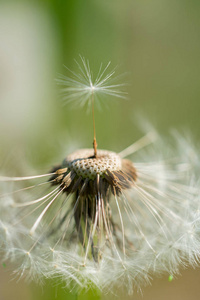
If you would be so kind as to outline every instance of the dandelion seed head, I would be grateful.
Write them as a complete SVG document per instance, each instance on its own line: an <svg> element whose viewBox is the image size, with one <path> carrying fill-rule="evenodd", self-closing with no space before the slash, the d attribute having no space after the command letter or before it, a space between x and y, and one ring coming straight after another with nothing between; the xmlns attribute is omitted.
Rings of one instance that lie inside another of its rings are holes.
<svg viewBox="0 0 200 300"><path fill-rule="evenodd" d="M186 140L179 137L174 142L175 148L171 149L168 141L158 135L151 132L119 153L112 151L97 149L93 105L92 109L94 132L93 149L88 148L77 150L68 155L53 168L44 174L20 177L0 177L1 192L0 197L0 246L3 261L10 260L15 266L15 273L18 278L26 277L30 280L41 281L46 278L52 278L62 280L66 286L75 289L87 289L92 285L100 289L105 289L109 290L116 285L121 285L131 292L135 290L141 290L142 286L149 283L154 276L166 273L172 276L178 273L181 267L196 266L200 259L200 204L199 182L195 179L199 173L199 153ZM120 91L121 85L113 84L115 69L109 72L110 62L105 68L101 65L97 76L94 80L88 61L81 57L81 63L77 63L78 69L77 73L70 71L72 77L61 77L57 82L62 85L65 99L69 102L78 101L81 105L93 103L99 95L123 97L124 93ZM11 183L12 189L7 188L6 182Z"/></svg>
<svg viewBox="0 0 200 300"><path fill-rule="evenodd" d="M183 158L175 152L174 157L165 155L155 160L158 144L140 152L138 146L133 147L133 161L125 158L121 155L130 154L130 148L119 153L106 150L98 150L98 156L94 158L93 149L80 149L70 154L50 172L41 176L22 177L22 182L38 180L44 185L35 185L30 182L31 189L22 189L6 197L5 192L1 199L0 224L0 246L3 253L3 261L10 259L16 266L15 276L39 281L51 277L64 281L67 287L74 287L79 289L88 288L93 285L101 289L109 289L117 284L126 287L129 291L138 290L150 282L151 278L162 273L167 273L173 276L179 272L180 267L195 266L199 263L200 233L199 193L197 184L191 177L193 169L184 166ZM19 178L15 177L12 185L18 184ZM4 205L7 200L15 205ZM41 195L36 198L38 187ZM187 158L186 165L190 164ZM161 143L160 148L165 144Z"/></svg>

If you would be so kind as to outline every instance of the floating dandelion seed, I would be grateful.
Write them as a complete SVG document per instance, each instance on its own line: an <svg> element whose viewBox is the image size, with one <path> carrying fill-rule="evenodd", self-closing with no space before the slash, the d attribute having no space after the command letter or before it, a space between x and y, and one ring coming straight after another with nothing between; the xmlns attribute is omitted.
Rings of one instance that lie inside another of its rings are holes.
<svg viewBox="0 0 200 300"><path fill-rule="evenodd" d="M92 284L101 289L108 288L116 284L122 284L132 291L132 287L140 289L142 285L148 282L153 275L167 272L171 277L178 272L180 267L189 264L193 266L199 261L200 237L199 239L200 216L199 192L194 178L193 163L180 152L172 151L167 158L165 154L166 144L161 142L155 143L155 133L149 133L134 144L119 153L105 150L97 149L96 138L94 133L93 149L80 149L67 156L64 160L49 173L42 175L26 177L0 177L1 182L5 185L6 180L16 183L27 182L27 185L12 192L1 195L0 204L0 244L5 260L10 259L16 262L17 268L16 273L21 276L26 275L31 279L39 280L45 277L61 278L67 286L89 288ZM73 100L75 96L85 97L85 80L76 95L75 88L71 90ZM105 70L96 78L104 84L99 87L104 93L104 86L111 77L103 77ZM89 64L82 59L83 67L81 73L86 74L88 79L90 73ZM181 151L178 139L176 148ZM133 161L125 157L133 155ZM72 84L78 84L71 79ZM184 141L185 146L191 147Z"/></svg>
<svg viewBox="0 0 200 300"><path fill-rule="evenodd" d="M84 58L85 57L80 56L80 63L75 60L78 70L79 71L75 72L66 67L67 70L71 73L71 77L60 75L58 79L57 78L57 83L62 86L61 92L63 96L63 100L66 104L70 102L74 102L81 107L87 104L90 107L94 99L98 105L100 100L106 97L106 98L110 99L113 97L122 98L126 98L127 93L120 89L125 85L121 83L117 83L120 77L122 76L116 75L116 68L111 69L111 62L107 63L107 64L104 68L102 64L100 65L98 73L95 79L90 68L89 61Z"/></svg>
<svg viewBox="0 0 200 300"><path fill-rule="evenodd" d="M95 79L93 78L93 74L91 71L89 61L84 58L85 57L80 56L81 63L75 60L78 67L78 72L76 73L73 71L66 67L69 72L71 73L72 77L60 75L56 82L63 87L62 88L61 91L63 95L63 99L65 103L74 102L79 104L79 107L82 107L87 104L89 109L92 105L93 124L94 132L93 148L94 146L94 156L97 157L97 148L95 127L94 108L94 101L99 105L100 104L99 100L102 100L105 96L109 96L109 100L112 96L120 98L126 98L127 93L122 91L121 89L125 84L117 84L116 81L122 76L116 76L116 68L109 71L109 69L111 62L108 63L105 67L101 64L97 75Z"/></svg>

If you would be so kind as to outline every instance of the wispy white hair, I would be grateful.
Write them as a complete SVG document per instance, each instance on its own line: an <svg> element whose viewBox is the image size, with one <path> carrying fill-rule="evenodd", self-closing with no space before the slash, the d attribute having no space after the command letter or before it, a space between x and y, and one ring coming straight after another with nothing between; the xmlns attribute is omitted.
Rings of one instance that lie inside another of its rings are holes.
<svg viewBox="0 0 200 300"><path fill-rule="evenodd" d="M62 223L59 228L53 227L52 234L48 234L54 221L60 212L65 214L65 195L60 195L55 189L42 194L42 189L48 185L48 181L42 181L43 177L37 176L30 181L37 179L38 183L33 183L32 187L14 193L2 195L0 199L0 244L4 259L11 259L16 267L16 273L38 281L44 278L60 278L68 287L87 288L93 285L100 289L110 289L116 284L126 286L130 292L134 289L140 290L144 284L148 283L152 277L164 273L171 275L176 274L182 267L195 266L199 263L200 253L200 197L197 164L199 156L196 150L183 138L178 135L173 147L169 146L168 139L164 140L160 137L158 141L140 150L139 144L144 145L144 139L118 154L122 156L129 155L137 172L137 180L131 189L123 191L121 195L111 198L110 203L113 222L116 226L118 240L114 242L113 247L105 247L101 249L101 259L98 264L93 259L85 258L80 243L75 239L67 240L74 225L73 220L69 218L69 225L65 231L65 242L61 242L62 234ZM53 209L38 222L37 229L30 235L30 230L36 222L41 211L41 202L45 208L51 201L52 197L56 196ZM3 188L5 188L5 182L8 178L1 178ZM120 245L125 244L125 253ZM15 182L20 178L9 179ZM195 155L187 155L191 152Z"/></svg>

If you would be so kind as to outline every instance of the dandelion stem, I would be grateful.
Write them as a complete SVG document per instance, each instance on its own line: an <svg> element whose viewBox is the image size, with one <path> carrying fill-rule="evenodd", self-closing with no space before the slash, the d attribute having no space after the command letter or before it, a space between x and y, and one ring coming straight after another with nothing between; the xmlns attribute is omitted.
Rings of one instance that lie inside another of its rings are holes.
<svg viewBox="0 0 200 300"><path fill-rule="evenodd" d="M94 93L92 93L92 110L93 122L94 136L93 142L94 154L95 159L97 156L97 147L96 136L95 125L94 110Z"/></svg>

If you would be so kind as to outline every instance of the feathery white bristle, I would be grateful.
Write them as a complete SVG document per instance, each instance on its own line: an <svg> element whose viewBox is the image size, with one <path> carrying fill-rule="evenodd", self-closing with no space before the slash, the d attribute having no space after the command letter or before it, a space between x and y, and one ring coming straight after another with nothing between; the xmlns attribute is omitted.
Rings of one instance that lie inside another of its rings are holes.
<svg viewBox="0 0 200 300"><path fill-rule="evenodd" d="M54 174L56 173L49 173L45 174L32 176L20 177L10 177L0 176L0 181L6 182L11 181L21 181L35 179L49 176Z"/></svg>

